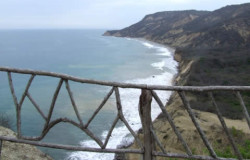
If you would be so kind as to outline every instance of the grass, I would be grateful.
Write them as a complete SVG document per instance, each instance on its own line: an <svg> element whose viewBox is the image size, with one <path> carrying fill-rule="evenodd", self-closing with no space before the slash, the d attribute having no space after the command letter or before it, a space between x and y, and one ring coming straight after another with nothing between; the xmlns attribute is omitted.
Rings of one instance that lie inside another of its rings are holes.
<svg viewBox="0 0 250 160"><path fill-rule="evenodd" d="M233 137L237 143L237 148L238 146L239 151L245 160L250 158L250 140L248 139L244 139L245 135L245 134L242 130L238 130L234 127L231 128L231 133ZM219 157L230 158L237 158L237 157L232 149L232 147L228 145L222 149L218 149L221 148L217 146L215 151L216 153Z"/></svg>
<svg viewBox="0 0 250 160"><path fill-rule="evenodd" d="M250 157L250 140L245 140L245 141L242 145L238 145L238 148L244 159L249 159ZM223 151L217 150L215 150L217 154L219 157L230 158L237 158L237 155L236 157L230 146L227 146Z"/></svg>

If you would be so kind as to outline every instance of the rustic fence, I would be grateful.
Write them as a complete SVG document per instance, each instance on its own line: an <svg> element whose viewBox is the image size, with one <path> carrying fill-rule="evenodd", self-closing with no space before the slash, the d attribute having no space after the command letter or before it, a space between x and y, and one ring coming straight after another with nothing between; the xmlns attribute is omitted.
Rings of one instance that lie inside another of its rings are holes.
<svg viewBox="0 0 250 160"><path fill-rule="evenodd" d="M213 91L228 91L235 92L241 105L244 115L250 129L250 120L248 112L240 92L243 91L250 91L250 86L208 86L204 87L184 86L163 86L157 85L135 84L112 82L99 81L79 78L62 74L40 71L26 70L3 67L0 67L0 72L6 72L8 77L9 85L15 106L16 112L17 137L15 138L4 136L0 136L0 155L3 141L8 141L12 142L29 144L37 146L44 147L77 151L111 153L126 153L141 154L144 160L152 160L159 156L162 157L186 159L226 159L228 158L218 157L203 130L200 126L188 101L184 93L190 91L195 92L206 92L208 93L215 108L219 120L238 159L243 159L233 137L230 132L218 107L213 95ZM184 106L199 134L208 151L210 156L196 155L192 152L178 128L175 124L171 116L158 96L155 90L170 91L175 91L179 94ZM83 123L73 96L69 82L70 81L91 84L109 86L112 88L100 104L86 124ZM86 147L48 143L40 142L54 126L62 122L68 123L78 128L84 132L96 142L100 147ZM151 102L154 98L161 110L163 115L164 115L181 143L185 149L186 154L174 153L168 153L164 148L156 135L152 126L151 113ZM123 109L120 98L119 88L130 88L141 89L141 92L139 110L143 131L143 140L139 139L135 131L131 128L123 114L122 108ZM47 76L57 78L59 81L52 100L48 114L46 116L32 97L32 95L28 92L32 82L36 76ZM115 118L104 142L91 132L88 127L92 121L105 104L112 94L115 94L117 113L116 118ZM28 98L45 121L41 135L36 137L24 136L21 132L21 110L25 98ZM119 120L123 122L135 139L135 140L140 147L139 149L118 149L106 148L113 130ZM67 118L60 118L53 120L51 120L57 98L64 82L77 119L77 122ZM31 75L30 78L20 100L18 101L12 80L12 73ZM156 151L156 144L160 149L160 151Z"/></svg>

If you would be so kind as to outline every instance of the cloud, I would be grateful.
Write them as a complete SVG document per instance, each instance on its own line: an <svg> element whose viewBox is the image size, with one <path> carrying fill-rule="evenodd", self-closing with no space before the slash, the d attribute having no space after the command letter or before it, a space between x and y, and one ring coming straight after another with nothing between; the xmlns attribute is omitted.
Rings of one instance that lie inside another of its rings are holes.
<svg viewBox="0 0 250 160"><path fill-rule="evenodd" d="M90 27L99 28L121 28L132 24L142 19L145 15L161 11L174 10L194 9L203 10L214 10L226 5L237 3L243 3L250 0L229 0L225 1L205 0L135 0L69 0L42 0L38 1L30 0L0 0L0 28L19 26L28 27L38 26L57 27L84 27L92 28Z"/></svg>

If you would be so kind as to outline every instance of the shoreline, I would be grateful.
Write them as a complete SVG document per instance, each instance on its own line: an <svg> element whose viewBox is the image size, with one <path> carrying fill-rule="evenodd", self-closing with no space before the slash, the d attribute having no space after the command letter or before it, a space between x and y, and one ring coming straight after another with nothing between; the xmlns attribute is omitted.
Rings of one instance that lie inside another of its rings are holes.
<svg viewBox="0 0 250 160"><path fill-rule="evenodd" d="M205 151L205 147L194 126L188 114L182 105L182 101L176 92L172 92L170 98L165 106L172 118L177 128L180 128L180 133L181 131L183 137L186 141L194 154L205 155L209 155L207 151ZM209 112L195 109L191 109L197 114L197 119L201 127L204 131L211 144L212 144L216 152L223 153L226 151L231 144L230 143L226 136L224 136L221 124L219 122L217 115L214 113ZM167 121L165 116L161 114L153 121L153 125L155 129L155 133L159 139L162 143L167 152L172 153L185 153L185 151L174 133L171 131L171 127ZM247 123L245 119L233 119L224 117L225 122L228 128L232 132L239 132L239 135L234 135L234 139L237 141L239 146L244 146L245 140L250 139L250 134ZM178 68L178 72L173 79L173 84L185 84L190 73L189 73L195 60L190 60L182 59L181 54L175 51L175 57L177 56L179 64ZM131 154L116 154L116 158L113 160L130 160L139 159L141 155ZM128 146L123 146L123 148L127 148L134 149L139 147L134 143ZM143 138L142 132L138 132L138 137ZM194 98L188 96L186 98ZM164 160L160 158L159 158L159 160Z"/></svg>
<svg viewBox="0 0 250 160"><path fill-rule="evenodd" d="M140 21L120 30L109 30L103 34L107 36L126 37L142 37L157 43L169 45L176 48L174 55L175 60L179 62L178 73L174 79L174 84L178 86L248 86L250 83L248 74L250 70L249 43L249 24L245 21L249 19L248 11L250 7L250 3L236 5L226 6L210 12L193 10L189 11L167 11L159 12L147 15ZM225 154L218 156L225 157L225 156L235 157L228 147L231 146L227 138L223 137L224 133L216 115L216 108L211 104L211 100L207 94L198 94L194 92L187 92L186 97L197 116L196 117L208 138L217 152ZM235 138L239 145L244 146L250 135L249 130L246 134L242 129L236 127L247 124L241 120L245 118L241 110L240 103L237 97L232 93L220 91L213 95L216 100L222 116L229 120L227 125L232 132L236 131L243 134ZM195 154L209 154L203 150L205 145L196 139L200 137L194 127L187 127L194 124L188 120L189 116L186 111L181 98L175 91L172 95L166 108L173 118L174 123L179 127L184 138L189 141L191 149L194 149ZM154 123L158 138L163 144L167 151L176 153L183 151L174 134L170 132L171 128L164 120L164 116L160 116ZM247 92L242 92L242 97L247 107L250 103L250 94ZM250 129L247 125L243 129ZM249 154L249 149L245 153ZM241 121L236 123L237 119Z"/></svg>
<svg viewBox="0 0 250 160"><path fill-rule="evenodd" d="M177 73L175 73L171 79L170 85L173 86L175 82L175 77L179 74L178 71L179 63L174 59L175 49L172 48L168 46L160 44L160 43L155 42L145 39L141 38L137 38L121 37L117 37L119 38L123 38L135 40L140 42L141 43L148 43L153 46L149 46L147 47L163 48L167 49L169 51L172 58L178 64L175 67ZM134 142L134 140L130 143L121 143L116 147L119 148L128 148L132 146ZM125 158L124 155L125 154L115 154L114 159L115 160L123 160ZM171 92L170 91L170 95L167 96L165 104L166 105L171 98L171 97L173 93ZM158 118L161 114L161 110L152 120L153 120L153 122L158 119ZM141 126L137 131L136 134L140 134L141 130ZM167 71L165 71L160 75L157 76L161 76L165 73L167 73ZM153 111L153 107L152 105L152 109ZM162 84L165 85L167 84ZM152 67L154 67L153 65ZM154 74L153 76L155 76Z"/></svg>
<svg viewBox="0 0 250 160"><path fill-rule="evenodd" d="M176 92L172 92L168 101L165 105L168 111L172 116L174 122L178 128L181 128L182 135L187 141L193 152L196 154L204 155L208 155L208 152L204 151L205 147L201 139L197 136L197 132L186 111L182 105L182 101ZM228 139L222 133L222 127L218 120L217 115L214 113L203 110L192 108L194 112L198 115L197 120L199 121L200 125L206 133L207 137L211 140L211 143L216 151L223 154L227 147L231 145ZM156 135L163 144L167 152L180 153L185 153L182 147L178 141L175 134L170 132L171 128L162 113L153 121L153 127L154 125ZM192 68L197 61L196 59L189 59L185 57L182 57L183 52L180 50L175 50L174 55L174 60L178 62L178 72L173 78L172 84L180 86L187 84ZM232 132L236 131L241 133L239 137L234 135L235 140L240 143L237 145L244 145L245 140L250 139L250 134L247 123L245 119L235 119L224 117L224 119L227 124L228 129ZM138 159L141 157L139 155L131 154L116 154L115 160L131 160ZM132 145L127 146L123 146L123 148L138 148L134 142ZM198 99L194 95L187 95L187 98L191 98ZM140 132L137 133L138 137L142 138L143 134Z"/></svg>
<svg viewBox="0 0 250 160"><path fill-rule="evenodd" d="M123 109L123 113L126 119L131 126L135 132L139 131L141 127L139 115L138 110L138 98L140 94L140 90L136 89L124 89L120 89L121 98ZM169 68L169 64L164 65L163 68L165 70L160 70L156 67L152 65L155 60L150 62L148 65L156 70L159 70L159 72L146 77L140 78L129 79L122 82L128 83L139 84L155 84L160 82L161 85L166 85L166 81L168 81L170 86L172 84L174 75L166 70L167 67L170 70L174 68L175 72L177 72L177 64ZM113 135L108 144L108 147L114 148L119 147L130 145L134 142L133 138L127 130L126 126L118 126L114 128ZM147 41L139 39L128 39L134 41L138 43L147 49L149 48L153 48L152 54L156 56L158 60L170 59L176 63L174 60L173 54L170 49L162 45ZM86 157L94 159L111 159L111 156L112 155L106 154L102 155L97 153L82 155L78 152L75 152L69 156L72 157ZM160 112L160 108L156 105L152 105L154 112L152 112L152 118L155 119L159 116ZM157 91L160 97L167 100L168 99L164 97L170 97L170 92ZM92 144L91 141L81 141L80 143L85 146L85 145ZM102 132L102 137L106 138L105 137L107 131ZM133 107L133 112L131 112L131 107ZM112 158L114 158L116 154L113 154ZM150 47L146 45L153 45Z"/></svg>
<svg viewBox="0 0 250 160"><path fill-rule="evenodd" d="M177 64L175 67L176 67L176 72L171 79L171 86L174 86L176 82L176 79L180 73L179 70L179 60L178 62L175 58L175 53L176 49L172 48L172 47L161 44L153 41L142 38L138 38L122 37L117 37L120 38L133 39L142 43L148 43L157 47L162 47L167 49L171 54L171 56L173 59ZM132 141L132 143L125 144L121 144L117 146L118 149L122 149L129 148L132 146L133 146L134 141ZM120 154L115 154L114 159L115 160L126 160L125 156L126 155L122 153ZM168 97L166 101L167 102L163 104L166 106L170 101L171 100L174 93L174 92L171 91L169 96ZM154 119L152 119L152 122L155 123L161 116L162 112L160 111ZM140 126L140 130L139 128L136 133L137 135L142 134L141 129L142 129ZM166 71L163 73L164 74Z"/></svg>

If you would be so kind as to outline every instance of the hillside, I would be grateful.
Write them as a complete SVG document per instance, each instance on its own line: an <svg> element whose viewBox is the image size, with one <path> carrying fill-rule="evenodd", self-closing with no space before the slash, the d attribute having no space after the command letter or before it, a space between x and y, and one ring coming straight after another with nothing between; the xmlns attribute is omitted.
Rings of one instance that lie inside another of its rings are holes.
<svg viewBox="0 0 250 160"><path fill-rule="evenodd" d="M176 48L175 55L176 60L179 61L179 66L180 72L186 68L188 64L192 61L190 68L187 73L179 75L175 85L203 86L206 85L250 85L250 3L227 6L211 12L190 10L184 11L169 11L152 14L146 16L139 22L121 30L108 31L103 35L110 36L127 37L138 38L142 38ZM220 101L220 106L224 116L231 118L242 118L241 110L239 108L239 104L235 102L234 95L217 93L217 96ZM193 108L205 111L214 112L214 110L209 107L209 103L203 95L195 95L190 93L188 96L193 97L198 97L203 100L203 105L195 101L191 101ZM243 93L243 95L246 100L246 105L250 106L250 93ZM229 106L233 104L233 108Z"/></svg>
<svg viewBox="0 0 250 160"><path fill-rule="evenodd" d="M204 11L186 10L188 11L172 11L160 12L153 14L148 15L139 22L129 27L125 28L121 30L109 31L108 31L103 35L108 35L122 37L129 37L142 38L175 47L179 45L182 40L180 42L180 40L183 35L187 35L186 31L184 30L184 26L201 16L208 14L210 12Z"/></svg>
<svg viewBox="0 0 250 160"><path fill-rule="evenodd" d="M179 73L175 79L175 85L184 86L234 85L250 85L250 3L245 4L228 6L211 12L190 10L184 11L169 11L152 14L146 16L139 22L121 30L107 31L104 35L109 36L142 38L176 48L174 57L179 63ZM212 105L207 93L200 93L188 92L186 95L199 123L215 149L217 155L224 157L233 157L233 151L229 148L230 144L226 138L221 126L215 113L215 109ZM214 95L220 110L225 118L228 127L236 140L237 144L241 147L241 152L245 158L250 158L249 145L245 145L249 142L250 133L243 116L240 105L234 93L224 92L215 92ZM176 125L180 128L183 137L191 147L193 154L209 154L206 150L186 112L178 94L173 93L166 107ZM184 151L164 116L160 115L153 123L157 136L165 148L168 152L181 153ZM241 92L248 110L250 113L250 92ZM125 159L133 160L140 158L135 155L118 155ZM139 133L138 135L141 139L143 135ZM133 143L132 148L137 146Z"/></svg>
<svg viewBox="0 0 250 160"><path fill-rule="evenodd" d="M160 12L153 14L148 15L144 17L141 21L129 27L125 28L121 30L107 31L104 35L109 35L121 37L137 37L143 38L163 44L171 46L177 48L189 47L202 48L223 48L228 47L233 48L246 47L250 47L250 38L249 40L250 32L250 27L249 29L250 21L250 3L247 4L228 6L222 8L214 11L213 12L203 11L188 10L184 11L172 11Z"/></svg>

